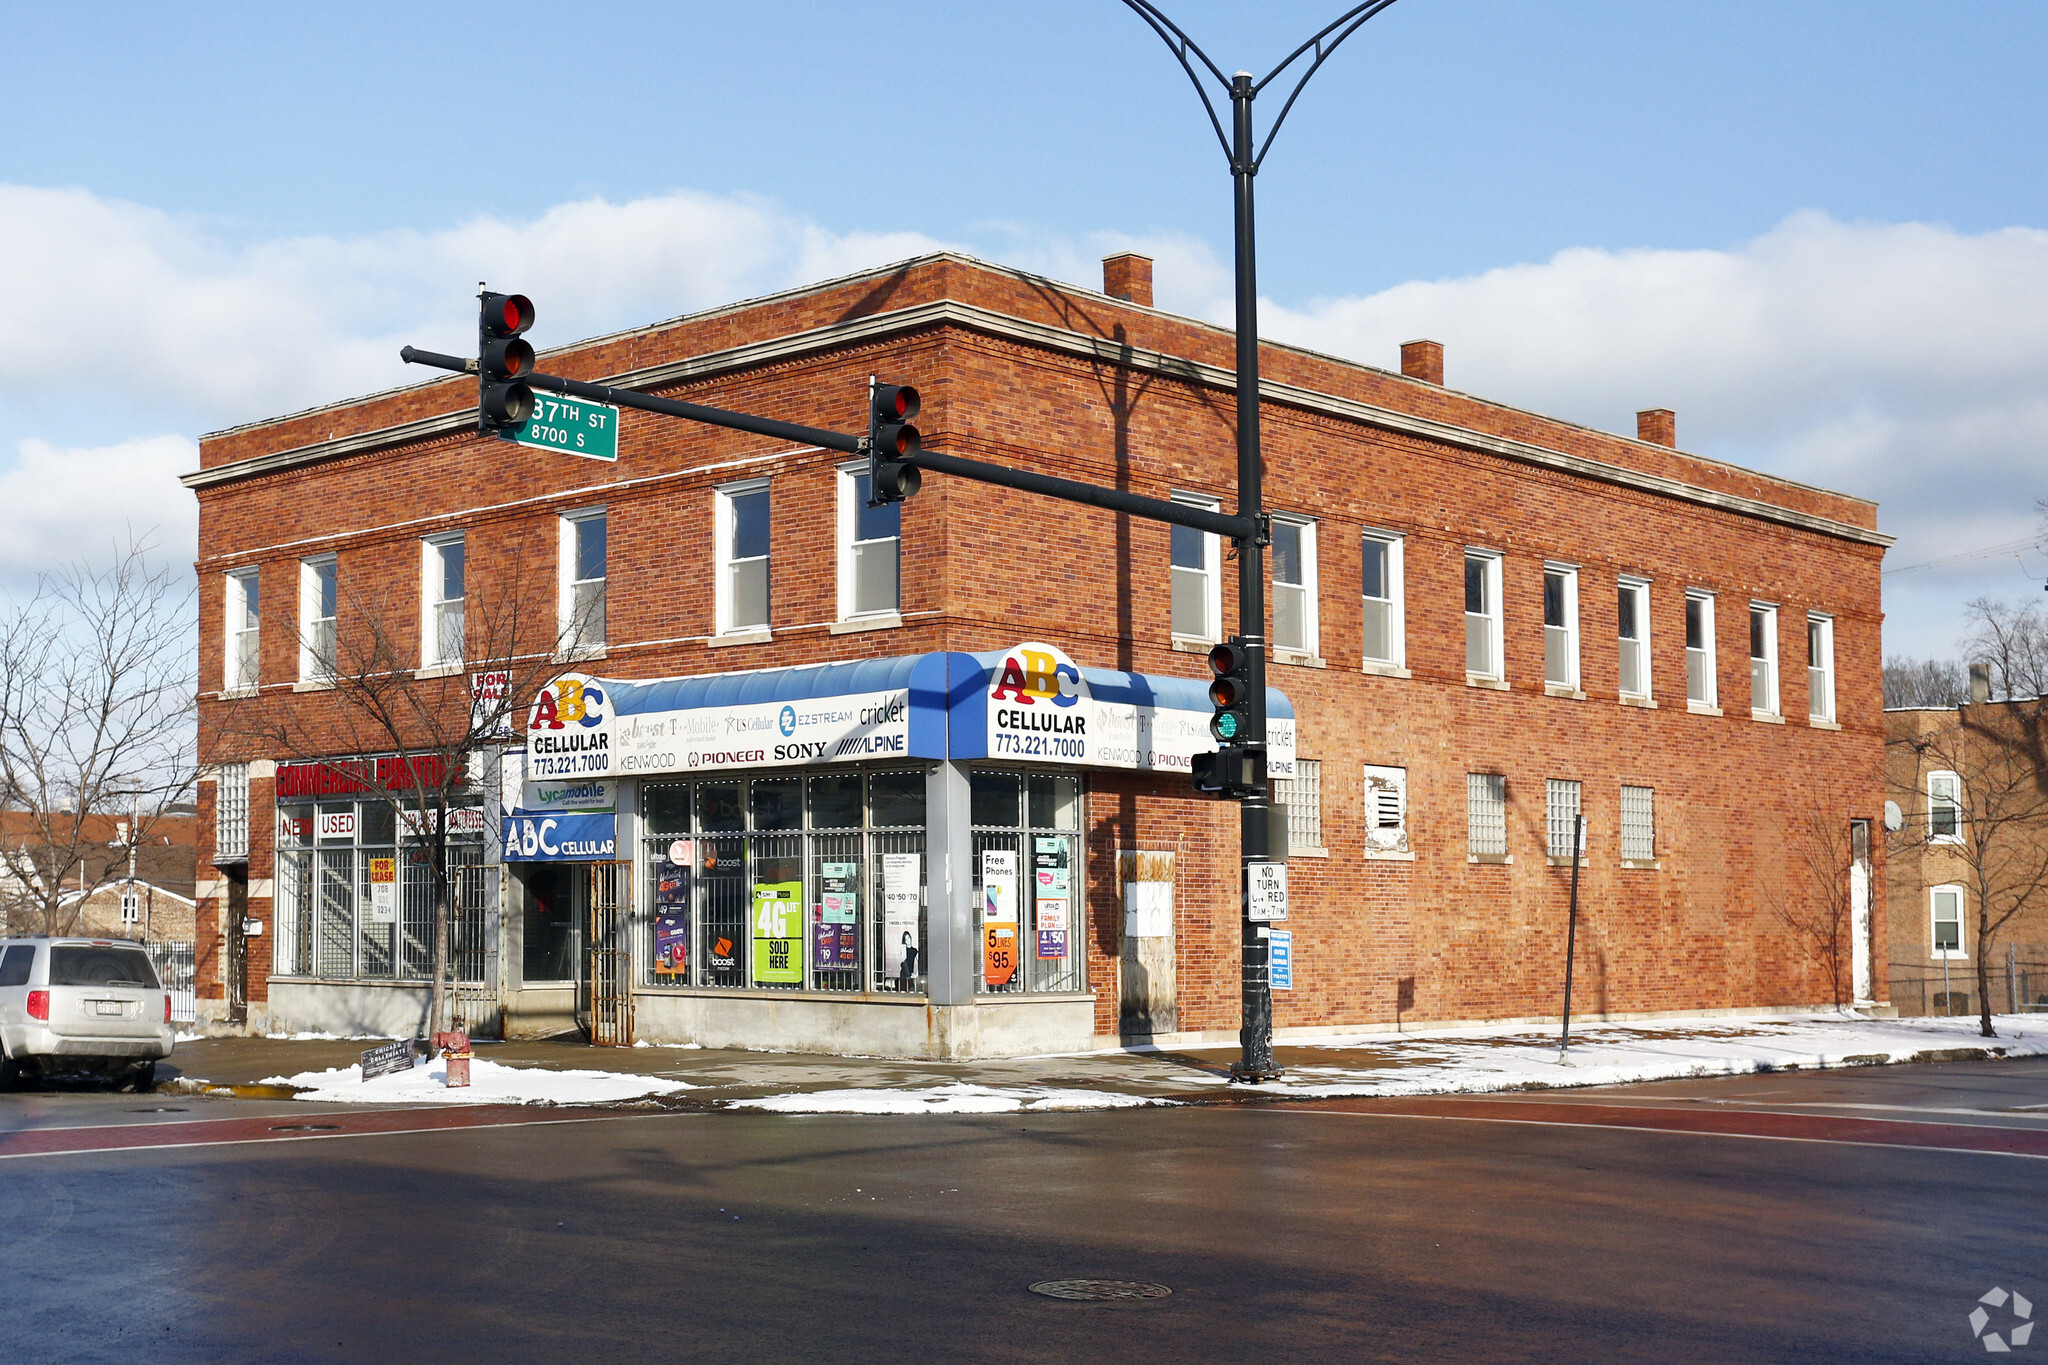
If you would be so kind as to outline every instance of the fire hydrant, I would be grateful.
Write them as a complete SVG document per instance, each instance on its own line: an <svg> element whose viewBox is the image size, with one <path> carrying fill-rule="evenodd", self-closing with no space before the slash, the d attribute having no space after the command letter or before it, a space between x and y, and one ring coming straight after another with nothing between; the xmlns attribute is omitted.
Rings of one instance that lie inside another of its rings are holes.
<svg viewBox="0 0 2048 1365"><path fill-rule="evenodd" d="M434 1049L442 1052L446 1062L446 1086L451 1088L471 1085L470 1066L472 1058L471 1044L465 1033L459 1030L436 1032L432 1041Z"/></svg>

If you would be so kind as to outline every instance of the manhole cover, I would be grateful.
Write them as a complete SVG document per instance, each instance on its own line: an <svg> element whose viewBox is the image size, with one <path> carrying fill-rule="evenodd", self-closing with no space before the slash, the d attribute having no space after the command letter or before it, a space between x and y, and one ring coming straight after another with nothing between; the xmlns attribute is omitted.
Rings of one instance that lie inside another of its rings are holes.
<svg viewBox="0 0 2048 1365"><path fill-rule="evenodd" d="M1120 1301L1156 1298L1170 1295L1172 1291L1167 1287L1156 1283L1094 1279L1067 1279L1033 1283L1030 1292L1059 1299L1085 1301Z"/></svg>
<svg viewBox="0 0 2048 1365"><path fill-rule="evenodd" d="M342 1126L337 1124L307 1123L276 1125L271 1126L270 1131L289 1132L315 1132L340 1131Z"/></svg>
<svg viewBox="0 0 2048 1365"><path fill-rule="evenodd" d="M138 1113L188 1112L187 1107L170 1106L157 1106L132 1109L127 1112Z"/></svg>

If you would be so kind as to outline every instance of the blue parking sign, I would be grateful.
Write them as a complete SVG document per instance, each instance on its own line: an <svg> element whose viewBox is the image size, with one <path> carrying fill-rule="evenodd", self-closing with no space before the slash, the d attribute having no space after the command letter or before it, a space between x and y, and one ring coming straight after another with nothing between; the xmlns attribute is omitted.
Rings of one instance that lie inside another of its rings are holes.
<svg viewBox="0 0 2048 1365"><path fill-rule="evenodd" d="M1268 964L1270 988L1275 990L1292 989L1292 931L1275 929L1268 932Z"/></svg>

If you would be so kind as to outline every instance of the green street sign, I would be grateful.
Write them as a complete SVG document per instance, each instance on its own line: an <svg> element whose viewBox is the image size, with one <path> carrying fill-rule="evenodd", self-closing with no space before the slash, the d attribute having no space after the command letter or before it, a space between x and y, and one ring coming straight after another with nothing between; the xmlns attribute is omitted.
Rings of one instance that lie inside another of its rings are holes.
<svg viewBox="0 0 2048 1365"><path fill-rule="evenodd" d="M608 461L617 460L619 408L538 391L534 392L533 414L524 428L500 434L501 438L532 448Z"/></svg>

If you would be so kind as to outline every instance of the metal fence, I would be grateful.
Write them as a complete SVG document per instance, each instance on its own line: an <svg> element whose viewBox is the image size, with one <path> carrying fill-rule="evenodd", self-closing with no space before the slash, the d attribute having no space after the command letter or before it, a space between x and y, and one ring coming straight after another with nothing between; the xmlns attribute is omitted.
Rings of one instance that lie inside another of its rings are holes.
<svg viewBox="0 0 2048 1365"><path fill-rule="evenodd" d="M171 997L171 1018L173 1022L196 1023L196 944L189 941L160 941L146 944L146 949L164 988Z"/></svg>
<svg viewBox="0 0 2048 1365"><path fill-rule="evenodd" d="M1982 1004L1978 997L1977 962L1959 958L1943 965L1892 963L1890 969L1890 1002L1902 1016L1961 1016L1978 1014ZM1989 1003L1994 1014L2048 1013L2048 946L2013 944L1994 950L1988 973Z"/></svg>

